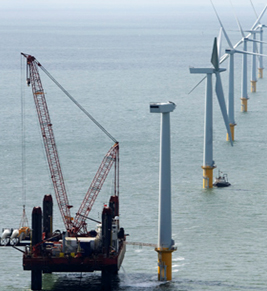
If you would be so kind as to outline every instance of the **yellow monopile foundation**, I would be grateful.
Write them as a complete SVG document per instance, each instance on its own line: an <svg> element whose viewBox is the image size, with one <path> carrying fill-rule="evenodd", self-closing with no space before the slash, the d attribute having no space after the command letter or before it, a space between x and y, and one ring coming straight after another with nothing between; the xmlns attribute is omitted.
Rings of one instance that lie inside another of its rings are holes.
<svg viewBox="0 0 267 291"><path fill-rule="evenodd" d="M158 253L158 280L161 281L168 281L172 280L172 252L176 250L176 248L172 249L164 248L155 248L155 249Z"/></svg>
<svg viewBox="0 0 267 291"><path fill-rule="evenodd" d="M263 78L263 68L258 68L258 78L261 78L259 79Z"/></svg>
<svg viewBox="0 0 267 291"><path fill-rule="evenodd" d="M247 112L247 104L248 98L241 98L241 112Z"/></svg>
<svg viewBox="0 0 267 291"><path fill-rule="evenodd" d="M207 166L202 166L203 172L203 188L213 188L213 169L216 167L214 166L215 167Z"/></svg>
<svg viewBox="0 0 267 291"><path fill-rule="evenodd" d="M251 92L256 92L256 82L258 81L251 81Z"/></svg>
<svg viewBox="0 0 267 291"><path fill-rule="evenodd" d="M236 124L229 124L232 138L232 141L234 141L234 128ZM230 141L229 135L227 132L227 135L226 140L229 141Z"/></svg>

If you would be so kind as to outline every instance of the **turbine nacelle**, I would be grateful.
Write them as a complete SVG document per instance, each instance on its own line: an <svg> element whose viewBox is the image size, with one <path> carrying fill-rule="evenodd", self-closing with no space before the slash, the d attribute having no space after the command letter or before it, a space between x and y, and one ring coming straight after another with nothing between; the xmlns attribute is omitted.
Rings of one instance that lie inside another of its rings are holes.
<svg viewBox="0 0 267 291"><path fill-rule="evenodd" d="M167 103L150 103L150 112L153 113L168 113L173 111L176 107L175 103L174 103L170 101Z"/></svg>
<svg viewBox="0 0 267 291"><path fill-rule="evenodd" d="M227 48L229 49L225 49L225 53L229 54L233 54L239 51L236 51L238 50Z"/></svg>
<svg viewBox="0 0 267 291"><path fill-rule="evenodd" d="M263 28L267 27L265 24L259 24L257 28Z"/></svg>

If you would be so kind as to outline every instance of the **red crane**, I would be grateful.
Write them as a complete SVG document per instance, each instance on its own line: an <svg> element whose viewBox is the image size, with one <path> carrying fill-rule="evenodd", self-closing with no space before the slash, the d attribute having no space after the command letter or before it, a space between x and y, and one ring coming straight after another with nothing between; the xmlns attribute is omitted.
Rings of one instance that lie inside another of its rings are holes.
<svg viewBox="0 0 267 291"><path fill-rule="evenodd" d="M56 198L63 221L68 232L72 235L86 235L87 233L86 222L85 221L100 191L113 164L115 163L114 196L118 196L119 192L119 177L118 173L119 167L119 143L85 110L73 98L42 66L33 56L21 53L27 60L27 84L32 87L33 96L36 108L47 158ZM115 143L105 156L87 192L74 220L71 216L70 211L71 206L69 203L65 185L59 159L51 121L39 73L38 67L40 67L60 88L94 123L112 139Z"/></svg>
<svg viewBox="0 0 267 291"><path fill-rule="evenodd" d="M77 234L80 232L83 234L86 233L86 227L85 220L89 213L97 197L98 193L99 193L106 178L114 162L115 162L115 176L114 183L115 195L118 196L118 173L119 151L119 144L115 143L108 152L105 156L93 180L79 209L76 215L73 225L73 232Z"/></svg>

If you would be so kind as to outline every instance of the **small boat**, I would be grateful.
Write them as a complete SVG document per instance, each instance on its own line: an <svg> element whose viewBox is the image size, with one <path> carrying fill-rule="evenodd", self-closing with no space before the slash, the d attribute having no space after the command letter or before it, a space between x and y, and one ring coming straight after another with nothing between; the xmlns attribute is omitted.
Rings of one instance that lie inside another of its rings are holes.
<svg viewBox="0 0 267 291"><path fill-rule="evenodd" d="M227 174L223 174L223 172L219 171L218 172L218 177L215 178L215 183L214 181L213 186L220 187L227 187L231 185L228 181L228 177Z"/></svg>

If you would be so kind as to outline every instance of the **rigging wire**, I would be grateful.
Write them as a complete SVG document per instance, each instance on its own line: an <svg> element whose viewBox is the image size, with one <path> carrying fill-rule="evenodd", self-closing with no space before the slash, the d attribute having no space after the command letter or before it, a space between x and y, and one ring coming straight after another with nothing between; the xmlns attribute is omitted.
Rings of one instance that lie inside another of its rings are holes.
<svg viewBox="0 0 267 291"><path fill-rule="evenodd" d="M64 89L62 85L60 85L48 71L36 60L38 63L38 64L45 74L61 89L69 98L77 107L87 115L95 124L97 126L115 143L117 143L117 140L97 121L96 121L90 113L84 108L72 97L68 91Z"/></svg>
<svg viewBox="0 0 267 291"><path fill-rule="evenodd" d="M26 154L25 145L25 93L24 88L22 84L24 84L23 80L22 65L22 57L21 59L21 143L22 147L21 152L21 164L22 170L21 168L22 174L22 199L23 205L25 208L26 200L26 176L25 157L25 152Z"/></svg>
<svg viewBox="0 0 267 291"><path fill-rule="evenodd" d="M25 135L25 86L23 86L24 82L23 81L23 71L22 56L21 58L21 108L21 143L22 147L21 152L21 180L22 186L21 184L22 194L23 212L20 224L20 227L28 226L28 220L27 218L25 209L26 205L26 187L27 189L26 180L26 156Z"/></svg>

